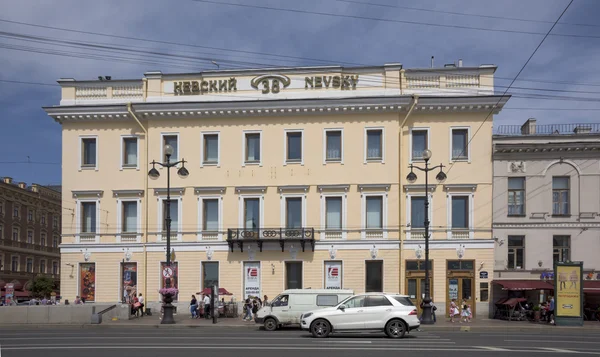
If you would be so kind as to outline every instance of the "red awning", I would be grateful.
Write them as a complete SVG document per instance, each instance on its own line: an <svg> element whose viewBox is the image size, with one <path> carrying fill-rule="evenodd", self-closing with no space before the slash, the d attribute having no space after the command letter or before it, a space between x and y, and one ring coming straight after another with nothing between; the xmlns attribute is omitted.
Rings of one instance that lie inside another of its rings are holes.
<svg viewBox="0 0 600 357"><path fill-rule="evenodd" d="M600 294L600 281L596 280L597 281L590 281L584 280L583 285L583 289L585 293L587 293Z"/></svg>
<svg viewBox="0 0 600 357"><path fill-rule="evenodd" d="M502 290L522 291L529 290L554 290L554 286L550 283L546 281L538 280L495 280L491 283L502 286Z"/></svg>
<svg viewBox="0 0 600 357"><path fill-rule="evenodd" d="M14 297L30 297L30 292L28 291L14 291ZM4 296L7 294L5 293L7 292L3 291L0 296Z"/></svg>

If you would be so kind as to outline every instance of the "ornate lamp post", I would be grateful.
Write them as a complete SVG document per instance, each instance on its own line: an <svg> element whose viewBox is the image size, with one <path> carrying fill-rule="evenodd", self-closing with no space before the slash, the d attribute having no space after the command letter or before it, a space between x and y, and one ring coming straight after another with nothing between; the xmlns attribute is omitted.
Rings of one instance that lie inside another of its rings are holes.
<svg viewBox="0 0 600 357"><path fill-rule="evenodd" d="M417 176L412 169L417 169L425 173L425 182L424 223L425 235L424 233L425 243L425 297L423 301L423 305L422 324L433 324L431 299L430 292L430 282L429 277L430 273L429 258L429 223L429 202L428 179L428 173L439 168L440 170L436 176L436 180L441 183L445 181L447 177L443 170L444 165L440 164L440 165L429 167L429 160L433 153L428 149L423 152L423 158L425 162L425 168L413 165L409 166L411 170L406 178L410 183L414 183L417 179Z"/></svg>
<svg viewBox="0 0 600 357"><path fill-rule="evenodd" d="M161 175L155 167L157 165L167 168L167 198L165 223L166 229L166 265L169 269L171 265L171 255L170 240L171 226L170 203L170 168L175 167L179 164L183 164L182 165L177 172L179 176L183 178L187 177L190 174L184 165L186 161L182 159L182 160L172 163L170 159L174 152L173 146L165 145L164 150L165 162L157 162L153 160L151 163L154 167L147 173L151 178L156 179ZM175 322L173 318L173 307L171 304L174 294L163 294L163 318L160 324L174 324ZM165 288L170 288L170 279L167 279Z"/></svg>

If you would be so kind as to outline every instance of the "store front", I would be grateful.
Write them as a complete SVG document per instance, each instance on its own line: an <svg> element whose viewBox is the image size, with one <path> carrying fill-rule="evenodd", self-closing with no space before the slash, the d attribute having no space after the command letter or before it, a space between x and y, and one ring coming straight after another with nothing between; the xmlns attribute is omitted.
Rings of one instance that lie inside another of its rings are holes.
<svg viewBox="0 0 600 357"><path fill-rule="evenodd" d="M471 311L474 318L476 315L475 282L475 277L474 260L447 260L447 271L446 288L447 290L446 311L450 311L450 304L454 299L461 309L463 302L471 306Z"/></svg>
<svg viewBox="0 0 600 357"><path fill-rule="evenodd" d="M420 315L421 313L421 308L420 306L425 296L425 261L410 260L405 262L405 294L409 296L417 307ZM429 274L430 288L430 296L434 297L433 274L433 263L430 259L430 270Z"/></svg>

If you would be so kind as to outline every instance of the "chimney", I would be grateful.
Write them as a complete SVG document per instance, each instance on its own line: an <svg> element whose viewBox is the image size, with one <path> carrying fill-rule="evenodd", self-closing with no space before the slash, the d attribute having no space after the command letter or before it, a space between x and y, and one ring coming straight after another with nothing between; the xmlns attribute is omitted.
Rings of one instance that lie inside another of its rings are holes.
<svg viewBox="0 0 600 357"><path fill-rule="evenodd" d="M32 192L37 193L39 192L39 185L37 184L32 184L31 189Z"/></svg>
<svg viewBox="0 0 600 357"><path fill-rule="evenodd" d="M534 118L529 118L521 127L521 134L524 135L532 135L536 134L536 119Z"/></svg>
<svg viewBox="0 0 600 357"><path fill-rule="evenodd" d="M463 67L463 61L464 60L460 59L458 61L458 67Z"/></svg>
<svg viewBox="0 0 600 357"><path fill-rule="evenodd" d="M19 182L18 185L18 187L22 189L26 189L27 188L27 184L24 182Z"/></svg>
<svg viewBox="0 0 600 357"><path fill-rule="evenodd" d="M4 177L3 180L4 183L8 184L12 184L12 180L14 180L10 177Z"/></svg>
<svg viewBox="0 0 600 357"><path fill-rule="evenodd" d="M435 67L434 66L434 56L431 56L431 68Z"/></svg>

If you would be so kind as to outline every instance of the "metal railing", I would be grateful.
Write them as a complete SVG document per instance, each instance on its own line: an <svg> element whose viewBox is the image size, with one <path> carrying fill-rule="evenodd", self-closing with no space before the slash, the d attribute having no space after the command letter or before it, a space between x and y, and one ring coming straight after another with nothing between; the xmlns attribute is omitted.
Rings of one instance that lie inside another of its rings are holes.
<svg viewBox="0 0 600 357"><path fill-rule="evenodd" d="M54 247L43 245L36 244L6 239L0 239L0 246L11 247L30 250L34 250L43 252L56 253L60 253L60 249Z"/></svg>
<svg viewBox="0 0 600 357"><path fill-rule="evenodd" d="M300 228L258 228L254 229L236 228L227 230L227 240L241 240L245 239L264 240L293 239L297 240L300 239L313 240L315 239L314 228L307 228L304 227Z"/></svg>
<svg viewBox="0 0 600 357"><path fill-rule="evenodd" d="M531 135L562 135L585 134L596 134L600 133L600 123L572 123L570 124L556 124L534 125L525 126L519 125L502 125L494 130L494 135L520 136Z"/></svg>

